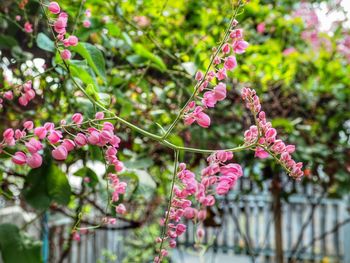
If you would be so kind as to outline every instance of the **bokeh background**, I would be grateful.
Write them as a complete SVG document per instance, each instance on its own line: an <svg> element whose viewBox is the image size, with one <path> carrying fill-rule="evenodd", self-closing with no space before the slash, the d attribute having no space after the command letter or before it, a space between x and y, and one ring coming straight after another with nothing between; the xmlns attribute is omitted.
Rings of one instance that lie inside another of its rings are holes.
<svg viewBox="0 0 350 263"><path fill-rule="evenodd" d="M271 159L257 160L251 152L235 154L235 158L244 168L244 177L228 197L221 200L209 211L209 216L205 222L206 234L204 245L198 246L194 241L195 226L188 222L189 231L180 241L179 248L173 252L170 262L284 262L327 262L350 262L349 196L350 186L350 35L349 21L350 3L346 0L314 1L274 0L251 0L237 18L250 45L246 53L238 57L239 66L229 75L227 99L210 112L213 126L209 129L179 124L170 139L175 144L212 149L229 148L242 144L244 131L253 121L242 103L239 92L243 86L256 89L268 118L287 142L297 145L296 159L305 163L305 177L299 182L295 182ZM0 247L4 262L151 262L155 253L154 238L160 233L159 218L163 215L170 186L173 157L171 151L117 123L118 135L123 139L119 156L127 168L122 176L131 185L123 200L132 208L126 217L118 219L117 226L103 226L83 234L80 242L72 241L69 232L82 213L82 226L95 226L106 214L114 216L114 211L104 211L107 198L103 157L97 148L91 147L79 151L60 167L67 180L63 189L56 189L67 201L50 199L48 195L47 165L37 172L15 168L5 155L0 155L0 224L13 223L18 227L0 226ZM102 81L79 64L79 76L85 84L94 83L91 93L101 99L111 109L130 122L154 133L171 124L181 106L191 94L194 83L193 76L198 69L204 70L209 63L211 50L220 41L237 1L197 0L147 0L117 1L87 0L83 5L80 1L60 0L61 6L73 20L81 6L91 10L91 28L81 26L84 16L79 20L76 33L80 41L90 42L103 52L106 65L106 81ZM35 119L37 125L46 121L57 122L77 111L93 116L96 109L63 75L55 63L55 55L46 48L51 43L44 37L38 40L38 32L50 37L50 32L37 2L29 0L23 10L20 5L27 1L1 0L0 5L0 93L8 89L11 83L23 82L38 74L33 83L38 95L26 108L5 100L0 115L0 132L9 127L18 128L24 120ZM205 165L205 155L185 153L180 156L197 175ZM33 23L33 34L24 33L20 28L22 22L15 22L16 14ZM90 177L90 183L84 182L83 177Z"/></svg>

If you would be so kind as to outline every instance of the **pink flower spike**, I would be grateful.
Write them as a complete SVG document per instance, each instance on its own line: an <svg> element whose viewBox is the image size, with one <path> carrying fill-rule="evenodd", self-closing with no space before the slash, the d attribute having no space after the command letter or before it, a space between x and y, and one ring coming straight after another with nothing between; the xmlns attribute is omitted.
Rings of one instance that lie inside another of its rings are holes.
<svg viewBox="0 0 350 263"><path fill-rule="evenodd" d="M233 70L236 66L237 68L237 62L235 56L230 56L226 58L224 65L225 69L231 71L229 70Z"/></svg>
<svg viewBox="0 0 350 263"><path fill-rule="evenodd" d="M52 151L52 155L54 159L59 160L61 161L66 159L67 158L68 152L66 148L62 145L59 146L55 149Z"/></svg>
<svg viewBox="0 0 350 263"><path fill-rule="evenodd" d="M69 60L71 57L71 52L69 50L65 49L61 52L61 58L64 60Z"/></svg>
<svg viewBox="0 0 350 263"><path fill-rule="evenodd" d="M83 122L83 118L82 114L78 113L74 113L76 114L73 114L72 119L73 122L77 124L81 124Z"/></svg>
<svg viewBox="0 0 350 263"><path fill-rule="evenodd" d="M49 11L53 14L59 14L60 12L60 7L58 3L56 2L50 2L49 6L48 7Z"/></svg>
<svg viewBox="0 0 350 263"><path fill-rule="evenodd" d="M28 155L27 160L27 164L32 168L37 168L41 166L42 164L42 156L40 154L36 153L32 153L31 155Z"/></svg>
<svg viewBox="0 0 350 263"><path fill-rule="evenodd" d="M27 158L25 154L25 153L18 151L20 152L16 152L12 158L12 162L18 165L24 165L26 162Z"/></svg>

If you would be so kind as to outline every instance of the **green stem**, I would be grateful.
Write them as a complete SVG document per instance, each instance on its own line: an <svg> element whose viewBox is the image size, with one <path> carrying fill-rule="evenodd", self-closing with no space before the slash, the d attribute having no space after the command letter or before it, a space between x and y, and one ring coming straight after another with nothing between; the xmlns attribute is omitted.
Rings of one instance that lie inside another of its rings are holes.
<svg viewBox="0 0 350 263"><path fill-rule="evenodd" d="M161 253L164 242L167 226L169 219L170 211L173 197L173 193L177 171L178 167L179 151L175 151L174 166L174 168L172 180L171 191L169 196L169 200L166 214L166 218L164 224L161 239L162 237L162 239L159 250L159 259L161 259Z"/></svg>

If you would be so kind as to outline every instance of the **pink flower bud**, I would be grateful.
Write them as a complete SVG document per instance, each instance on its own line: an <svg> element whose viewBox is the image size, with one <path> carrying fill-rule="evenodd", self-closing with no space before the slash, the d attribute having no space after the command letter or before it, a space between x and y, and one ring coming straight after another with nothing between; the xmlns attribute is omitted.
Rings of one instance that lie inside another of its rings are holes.
<svg viewBox="0 0 350 263"><path fill-rule="evenodd" d="M85 28L89 28L91 26L91 22L89 20L85 20L83 21L83 25Z"/></svg>
<svg viewBox="0 0 350 263"><path fill-rule="evenodd" d="M68 152L73 150L75 146L75 145L74 141L73 141L69 139L64 139L61 145L65 147L66 148Z"/></svg>
<svg viewBox="0 0 350 263"><path fill-rule="evenodd" d="M126 209L124 205L123 204L119 204L116 208L116 210L115 208L116 213L121 214L125 214L126 213Z"/></svg>
<svg viewBox="0 0 350 263"><path fill-rule="evenodd" d="M77 145L81 147L87 144L87 140L86 136L82 133L78 133L74 139L74 141L76 144Z"/></svg>
<svg viewBox="0 0 350 263"><path fill-rule="evenodd" d="M58 3L56 2L51 2L48 7L49 11L54 14L59 14L60 12L60 7Z"/></svg>
<svg viewBox="0 0 350 263"><path fill-rule="evenodd" d="M202 80L204 75L203 74L201 71L197 71L196 76L195 74L195 79L198 81Z"/></svg>
<svg viewBox="0 0 350 263"><path fill-rule="evenodd" d="M54 130L50 131L49 137L48 135L47 138L48 139L50 143L55 144L58 142L59 142L62 137L62 133L59 131Z"/></svg>
<svg viewBox="0 0 350 263"><path fill-rule="evenodd" d="M41 166L42 164L42 156L40 154L36 153L32 153L31 155L28 155L27 160L27 164L32 168L37 168Z"/></svg>
<svg viewBox="0 0 350 263"><path fill-rule="evenodd" d="M104 113L102 112L98 112L95 114L95 118L98 119L103 119L104 117Z"/></svg>
<svg viewBox="0 0 350 263"><path fill-rule="evenodd" d="M13 139L14 135L14 130L11 128L6 129L3 133L3 136L5 140L8 140Z"/></svg>
<svg viewBox="0 0 350 263"><path fill-rule="evenodd" d="M68 44L71 46L76 46L78 43L78 38L76 36L72 35L73 36L69 36L68 40Z"/></svg>
<svg viewBox="0 0 350 263"><path fill-rule="evenodd" d="M63 146L61 145L59 146L55 149L52 151L52 155L54 159L59 160L65 160L67 158L68 152L66 148Z"/></svg>
<svg viewBox="0 0 350 263"><path fill-rule="evenodd" d="M24 165L26 162L27 158L25 154L25 153L18 151L20 152L16 152L12 158L12 162L18 165Z"/></svg>
<svg viewBox="0 0 350 263"><path fill-rule="evenodd" d="M82 114L78 113L74 113L76 114L73 114L72 119L73 122L77 124L81 124L83 122L83 118Z"/></svg>
<svg viewBox="0 0 350 263"><path fill-rule="evenodd" d="M35 153L41 150L42 148L43 150L43 146L41 142L34 138L32 138L27 142L26 141L25 145L30 153Z"/></svg>
<svg viewBox="0 0 350 263"><path fill-rule="evenodd" d="M3 94L4 98L6 98L8 100L12 100L13 98L13 92L12 91L8 91Z"/></svg>
<svg viewBox="0 0 350 263"><path fill-rule="evenodd" d="M203 228L198 228L196 234L199 240L200 238L200 240L204 237L205 233L205 232Z"/></svg>
<svg viewBox="0 0 350 263"><path fill-rule="evenodd" d="M229 70L233 70L236 66L237 68L237 62L235 56L230 56L226 58L224 65L225 69L231 71Z"/></svg>
<svg viewBox="0 0 350 263"><path fill-rule="evenodd" d="M226 54L230 53L230 45L227 43L225 43L222 47L222 51L225 55Z"/></svg>
<svg viewBox="0 0 350 263"><path fill-rule="evenodd" d="M34 133L39 139L43 139L45 138L47 134L47 129L46 131L45 127L38 127L34 129Z"/></svg>
<svg viewBox="0 0 350 263"><path fill-rule="evenodd" d="M33 32L32 24L29 22L25 22L24 27L25 32L29 33Z"/></svg>
<svg viewBox="0 0 350 263"><path fill-rule="evenodd" d="M28 130L32 130L34 127L34 125L32 121L26 121L25 123L24 121L23 127L27 129Z"/></svg>
<svg viewBox="0 0 350 263"><path fill-rule="evenodd" d="M71 52L69 50L65 49L61 52L61 58L64 60L69 60L71 57Z"/></svg>

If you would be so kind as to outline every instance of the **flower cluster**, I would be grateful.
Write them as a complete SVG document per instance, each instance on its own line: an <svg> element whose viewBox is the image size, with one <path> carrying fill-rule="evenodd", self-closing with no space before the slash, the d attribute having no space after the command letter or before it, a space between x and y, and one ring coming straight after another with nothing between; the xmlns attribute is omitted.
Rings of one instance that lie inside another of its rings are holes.
<svg viewBox="0 0 350 263"><path fill-rule="evenodd" d="M75 46L78 44L78 39L76 36L72 35L66 37L66 31L68 20L68 14L64 12L61 12L61 8L57 2L50 2L48 9L52 14L58 15L58 18L54 21L53 26L54 31L57 33L57 39L64 47ZM71 53L68 49L64 49L60 52L62 59L67 60L71 59Z"/></svg>
<svg viewBox="0 0 350 263"><path fill-rule="evenodd" d="M18 102L19 104L23 106L27 106L28 103L35 98L36 94L34 89L32 87L32 83L31 81L27 81L22 85L20 85L13 87L13 90L9 90L2 93L0 98L0 108L2 108L3 99L9 100L9 101L13 100L15 95L19 95Z"/></svg>
<svg viewBox="0 0 350 263"><path fill-rule="evenodd" d="M166 218L162 220L163 225L167 223L165 236L156 238L156 242L163 243L166 239L170 248L176 247L176 242L175 238L183 234L186 230L186 225L179 222L184 218L200 222L204 221L206 217L206 207L215 205L215 197L212 193L214 188L217 195L225 195L232 189L239 177L243 175L242 169L240 165L236 163L224 164L233 159L233 152L219 151L208 157L208 166L202 170L200 180L197 180L195 174L186 168L186 164L182 163L179 166L179 172L176 174L179 181L174 187L170 210L166 212ZM155 258L154 262L160 262L162 258L168 254L167 249L162 249L159 256ZM204 235L204 231L200 226L197 231L197 236L200 240Z"/></svg>
<svg viewBox="0 0 350 263"><path fill-rule="evenodd" d="M259 98L256 94L255 90L248 88L242 88L242 97L246 104L246 107L251 110L255 117L256 117L257 125L252 125L244 134L244 138L245 144L250 145L257 142L257 146L255 152L255 156L259 158L267 158L271 153L279 159L280 163L285 166L290 176L296 179L300 179L303 175L302 166L304 165L300 162L296 162L292 159L291 155L295 150L295 146L285 144L281 139L277 139L277 131L273 128L271 122L266 121L266 115L264 111L261 111L261 106Z"/></svg>
<svg viewBox="0 0 350 263"><path fill-rule="evenodd" d="M216 52L216 56L212 58L213 65L214 65L216 69L208 71L205 75L199 71L196 74L195 79L197 80L196 91L202 92L206 90L203 95L200 105L196 105L196 101L191 101L187 106L185 110L184 121L187 126L195 122L203 128L209 128L211 120L209 116L203 111L207 108L211 108L215 107L216 103L225 99L226 97L226 87L225 83L221 82L227 78L227 72L234 70L237 66L236 54L243 54L249 45L243 38L243 29L234 29L230 31L229 40L221 46L221 52ZM239 23L235 20L232 26L234 27Z"/></svg>
<svg viewBox="0 0 350 263"><path fill-rule="evenodd" d="M80 148L88 144L98 146L105 149L106 160L109 164L114 166L117 173L123 169L123 164L116 156L120 141L120 138L114 134L114 126L109 122L104 122L99 129L91 126L86 129L82 129L83 117L79 112L72 116L72 123L67 126L63 119L61 127L55 127L54 123L46 122L43 126L35 127L32 121L24 122L22 130L18 129L14 130L11 128L5 130L3 134L3 139L0 145L0 152L7 147L16 146L24 149L16 152L12 157L12 162L18 165L24 165L26 164L32 168L39 168L42 164L42 149L45 142L53 147L52 156L55 160L62 161L67 159L69 153L75 149ZM63 136L68 127L75 128L79 131L76 135L70 132ZM96 120L103 118L103 113L96 113Z"/></svg>

